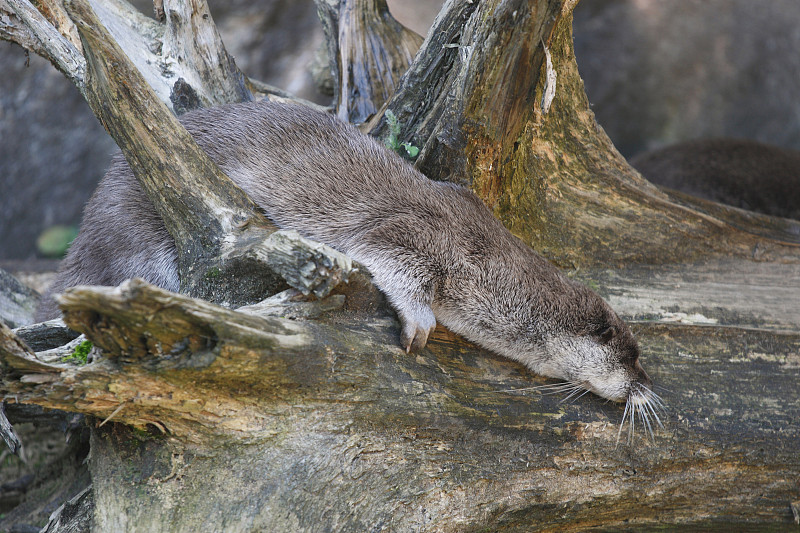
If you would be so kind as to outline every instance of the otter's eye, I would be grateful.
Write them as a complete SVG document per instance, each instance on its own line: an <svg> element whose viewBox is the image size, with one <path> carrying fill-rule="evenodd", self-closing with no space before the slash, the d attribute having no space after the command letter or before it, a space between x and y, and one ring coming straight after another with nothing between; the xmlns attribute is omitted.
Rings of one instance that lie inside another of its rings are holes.
<svg viewBox="0 0 800 533"><path fill-rule="evenodd" d="M615 326L605 326L600 328L594 333L599 339L600 342L604 344L609 342L613 338L617 335L617 330Z"/></svg>

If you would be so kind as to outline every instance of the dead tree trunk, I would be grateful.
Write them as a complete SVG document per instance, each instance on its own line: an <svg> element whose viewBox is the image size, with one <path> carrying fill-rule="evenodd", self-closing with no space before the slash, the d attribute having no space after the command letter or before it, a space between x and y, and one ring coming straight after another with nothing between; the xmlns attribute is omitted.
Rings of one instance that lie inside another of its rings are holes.
<svg viewBox="0 0 800 533"><path fill-rule="evenodd" d="M327 47L331 71L333 75L337 116L347 122L361 124L378 112L394 92L396 82L407 69L424 39L398 23L391 15L385 0L316 0L317 8L327 39Z"/></svg>
<svg viewBox="0 0 800 533"><path fill-rule="evenodd" d="M440 329L423 352L408 356L397 346L398 325L366 278L354 273L348 287L312 304L286 294L260 307L270 316L253 316L133 281L116 289L82 288L69 291L63 301L66 321L104 350L100 361L78 367L31 351L17 334L2 330L0 349L5 399L93 415L91 464L96 530L161 531L227 530L356 531L583 530L593 526L646 528L688 522L727 529L742 522L788 525L798 493L800 339L798 222L764 217L668 195L642 180L616 152L590 112L572 53L570 0L448 1L387 106L400 121L399 139L421 148L416 164L432 178L457 180L474 188L513 231L560 264L586 267L628 264L626 271L584 270L577 272L635 324L650 375L666 388L666 428L648 434L620 428L621 408L586 396L571 404L524 390L543 380ZM225 255L218 246L192 248L191 239L214 239L251 216L255 227L266 225L237 191L223 192L225 180L196 151L179 149L179 162L198 160L200 166L176 167L165 176L181 188L186 171L202 177L209 189L194 204L202 212L214 201L233 206L231 218L202 230L168 199L161 199L166 225L187 226L174 237L187 254ZM111 88L125 86L91 54L116 54L82 2L75 0L70 14L79 25L89 74L86 93L97 108L105 100L91 95L92 76L106 76ZM135 160L145 146L192 146L187 138L157 139L128 112L107 117ZM351 273L347 260L327 251L318 254L321 264L341 264L341 274L323 283L326 289ZM135 103L148 95L115 93L142 114L154 106ZM23 19L20 0L0 0L0 7ZM382 111L372 120L376 136L390 134ZM672 267L634 266L698 260ZM226 289L201 295L221 301ZM184 271L188 291L198 282ZM352 35L341 27L328 38ZM290 278L297 266L278 267ZM59 61L80 63L72 53ZM17 40L40 34L17 32ZM354 72L339 65L340 77ZM348 50L338 41L329 50Z"/></svg>
<svg viewBox="0 0 800 533"><path fill-rule="evenodd" d="M796 262L800 227L796 221L780 220L673 197L645 181L620 155L594 119L577 68L572 43L572 9L577 2L560 0L531 2L523 0L468 2L453 1L446 4L447 17L438 16L420 53L388 104L402 126L400 138L422 149L416 164L430 178L457 181L471 186L512 232L561 265L574 267L623 265L631 262L657 264L731 254L748 258L755 255L761 260L788 258ZM551 56L550 89L555 88L553 100L546 106L546 51ZM388 134L387 121L377 116L372 133L382 138Z"/></svg>

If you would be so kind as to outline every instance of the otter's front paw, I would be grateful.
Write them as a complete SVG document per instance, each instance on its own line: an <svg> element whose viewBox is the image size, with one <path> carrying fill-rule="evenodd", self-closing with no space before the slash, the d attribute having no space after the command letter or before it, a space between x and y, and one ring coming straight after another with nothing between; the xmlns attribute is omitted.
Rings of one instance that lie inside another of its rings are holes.
<svg viewBox="0 0 800 533"><path fill-rule="evenodd" d="M419 309L412 313L399 313L399 316L402 328L401 337L401 344L405 348L407 353L422 349L426 345L428 337L436 327L436 320L430 308L426 309Z"/></svg>

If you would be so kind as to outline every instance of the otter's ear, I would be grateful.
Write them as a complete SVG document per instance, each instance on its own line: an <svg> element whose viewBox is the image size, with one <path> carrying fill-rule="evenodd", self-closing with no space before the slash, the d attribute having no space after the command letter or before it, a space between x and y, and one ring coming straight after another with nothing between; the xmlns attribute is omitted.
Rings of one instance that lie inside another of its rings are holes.
<svg viewBox="0 0 800 533"><path fill-rule="evenodd" d="M617 328L611 324L607 326L602 326L596 330L595 334L598 338L601 343L605 344L609 342L613 338L617 335Z"/></svg>

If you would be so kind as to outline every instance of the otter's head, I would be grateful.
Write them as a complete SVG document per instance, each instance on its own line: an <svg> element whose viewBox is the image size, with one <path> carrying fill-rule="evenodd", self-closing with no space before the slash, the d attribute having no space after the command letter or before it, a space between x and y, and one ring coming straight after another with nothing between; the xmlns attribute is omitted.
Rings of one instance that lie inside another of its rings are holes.
<svg viewBox="0 0 800 533"><path fill-rule="evenodd" d="M609 400L620 402L626 401L632 396L637 397L652 388L652 382L640 364L638 345L629 328L599 296L592 293L585 297L592 302L586 309L586 316L580 321L565 320L562 327L545 335L543 341L547 358L541 363L540 372L544 375L562 379L579 386Z"/></svg>
<svg viewBox="0 0 800 533"><path fill-rule="evenodd" d="M541 375L563 380L567 383L537 387L552 392L566 392L568 398L590 391L604 398L626 404L618 436L618 441L625 421L629 420L629 440L631 440L636 417L652 436L655 422L663 427L658 412L665 409L660 397L652 391L652 382L639 362L639 348L629 328L599 296L586 287L559 275L547 282L547 291L535 290L528 294L530 310L526 326L527 347L517 346L516 358ZM536 298L544 293L547 298Z"/></svg>
<svg viewBox="0 0 800 533"><path fill-rule="evenodd" d="M621 402L632 401L637 404L647 401L651 394L652 383L639 361L640 352L636 341L630 329L598 295L586 287L565 278L550 283L547 292L536 291L546 295L544 301L533 294L529 304L530 314L527 326L528 347L520 350L517 358L538 374L559 379L613 401Z"/></svg>

